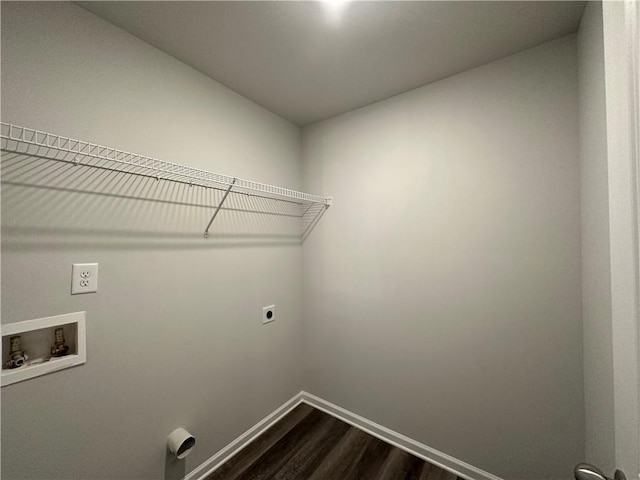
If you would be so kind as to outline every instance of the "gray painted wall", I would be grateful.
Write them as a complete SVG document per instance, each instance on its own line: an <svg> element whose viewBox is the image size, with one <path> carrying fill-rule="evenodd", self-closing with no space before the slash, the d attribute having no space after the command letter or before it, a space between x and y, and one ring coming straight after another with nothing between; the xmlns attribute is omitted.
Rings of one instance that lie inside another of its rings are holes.
<svg viewBox="0 0 640 480"><path fill-rule="evenodd" d="M195 467L301 390L301 248L265 217L223 211L213 230L217 235L206 241L201 236L212 209L183 206L4 184L2 194L2 321L6 323L83 310L87 311L87 365L2 388L2 477L7 480L18 478L176 478ZM172 58L72 4L2 2L2 119L202 168L292 188L300 188L301 177L299 129ZM42 180L68 190L86 188L119 195L144 195L190 202L202 201L205 195L200 189L177 189L166 183L138 181L81 168L75 172L31 164L2 172L4 181L37 183ZM100 262L100 289L96 295L69 296L71 263ZM198 438L196 448L183 465L165 459L166 435L182 424ZM262 306L276 303L279 319L267 327L261 325Z"/></svg>
<svg viewBox="0 0 640 480"><path fill-rule="evenodd" d="M588 1L578 35L578 46L580 125L580 168L582 219L582 267L584 351L585 413L585 460L611 474L615 469L613 377L609 220L605 87L603 30L602 19L602 3Z"/></svg>
<svg viewBox="0 0 640 480"><path fill-rule="evenodd" d="M302 130L306 188L331 193L335 202L304 245L305 386L310 392L462 460L506 478L569 478L572 467L584 458L583 360L581 315L580 220L576 38L572 35Z"/></svg>

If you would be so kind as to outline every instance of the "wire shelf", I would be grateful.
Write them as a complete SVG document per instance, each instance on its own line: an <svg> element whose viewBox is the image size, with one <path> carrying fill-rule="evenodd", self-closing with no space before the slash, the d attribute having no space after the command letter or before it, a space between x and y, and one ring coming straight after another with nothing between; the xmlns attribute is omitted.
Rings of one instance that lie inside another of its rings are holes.
<svg viewBox="0 0 640 480"><path fill-rule="evenodd" d="M301 234L303 239L331 203L332 199L293 190L211 172L138 154L21 126L0 122L1 151L27 157L32 157L85 167L96 168L110 171L207 188L224 192L217 206L205 231L206 238L210 227L229 194L253 197L288 203L298 210L301 221Z"/></svg>

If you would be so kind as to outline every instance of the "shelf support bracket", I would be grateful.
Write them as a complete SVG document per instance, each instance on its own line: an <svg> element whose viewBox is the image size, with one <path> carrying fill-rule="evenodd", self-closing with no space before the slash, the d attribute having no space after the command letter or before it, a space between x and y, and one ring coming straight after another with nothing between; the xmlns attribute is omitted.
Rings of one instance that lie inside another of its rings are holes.
<svg viewBox="0 0 640 480"><path fill-rule="evenodd" d="M326 211L331 205L331 199L328 199L328 202L323 205L322 207L302 233L302 241L304 241L310 233L315 227L315 226L319 221Z"/></svg>
<svg viewBox="0 0 640 480"><path fill-rule="evenodd" d="M211 218L205 230L204 234L204 238L209 238L209 230L212 224L231 191L231 190L236 182L237 178L234 178L232 182L227 189Z"/></svg>

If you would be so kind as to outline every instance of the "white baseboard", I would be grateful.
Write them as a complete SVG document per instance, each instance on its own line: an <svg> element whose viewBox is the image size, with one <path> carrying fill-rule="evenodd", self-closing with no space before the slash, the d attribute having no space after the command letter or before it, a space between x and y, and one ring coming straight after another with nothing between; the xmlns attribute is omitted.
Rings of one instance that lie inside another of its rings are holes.
<svg viewBox="0 0 640 480"><path fill-rule="evenodd" d="M186 476L184 480L203 480L219 467L239 452L261 434L272 426L299 404L303 402L343 421L380 439L411 454L468 480L503 480L498 477L398 433L309 393L302 391L293 397L284 404L195 469Z"/></svg>
<svg viewBox="0 0 640 480"><path fill-rule="evenodd" d="M245 432L221 450L186 475L184 480L202 480L235 455L286 415L302 401L302 391L293 397L262 420Z"/></svg>
<svg viewBox="0 0 640 480"><path fill-rule="evenodd" d="M376 437L413 455L453 473L460 477L470 480L502 480L501 478L480 469L405 436L318 397L303 391L301 395L302 401Z"/></svg>

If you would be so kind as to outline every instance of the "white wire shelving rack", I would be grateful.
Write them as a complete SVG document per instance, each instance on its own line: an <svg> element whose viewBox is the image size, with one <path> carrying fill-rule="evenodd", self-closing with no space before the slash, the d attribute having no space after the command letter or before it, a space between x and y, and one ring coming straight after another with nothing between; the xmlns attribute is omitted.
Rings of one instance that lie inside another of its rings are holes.
<svg viewBox="0 0 640 480"><path fill-rule="evenodd" d="M302 229L301 234L303 239L331 204L331 198L314 195L293 190L211 172L118 149L22 126L0 122L0 148L3 152L65 163L80 167L89 167L127 174L218 190L224 192L220 201L214 208L211 218L204 231L204 237L208 238L211 227L228 196L232 193L299 205Z"/></svg>

